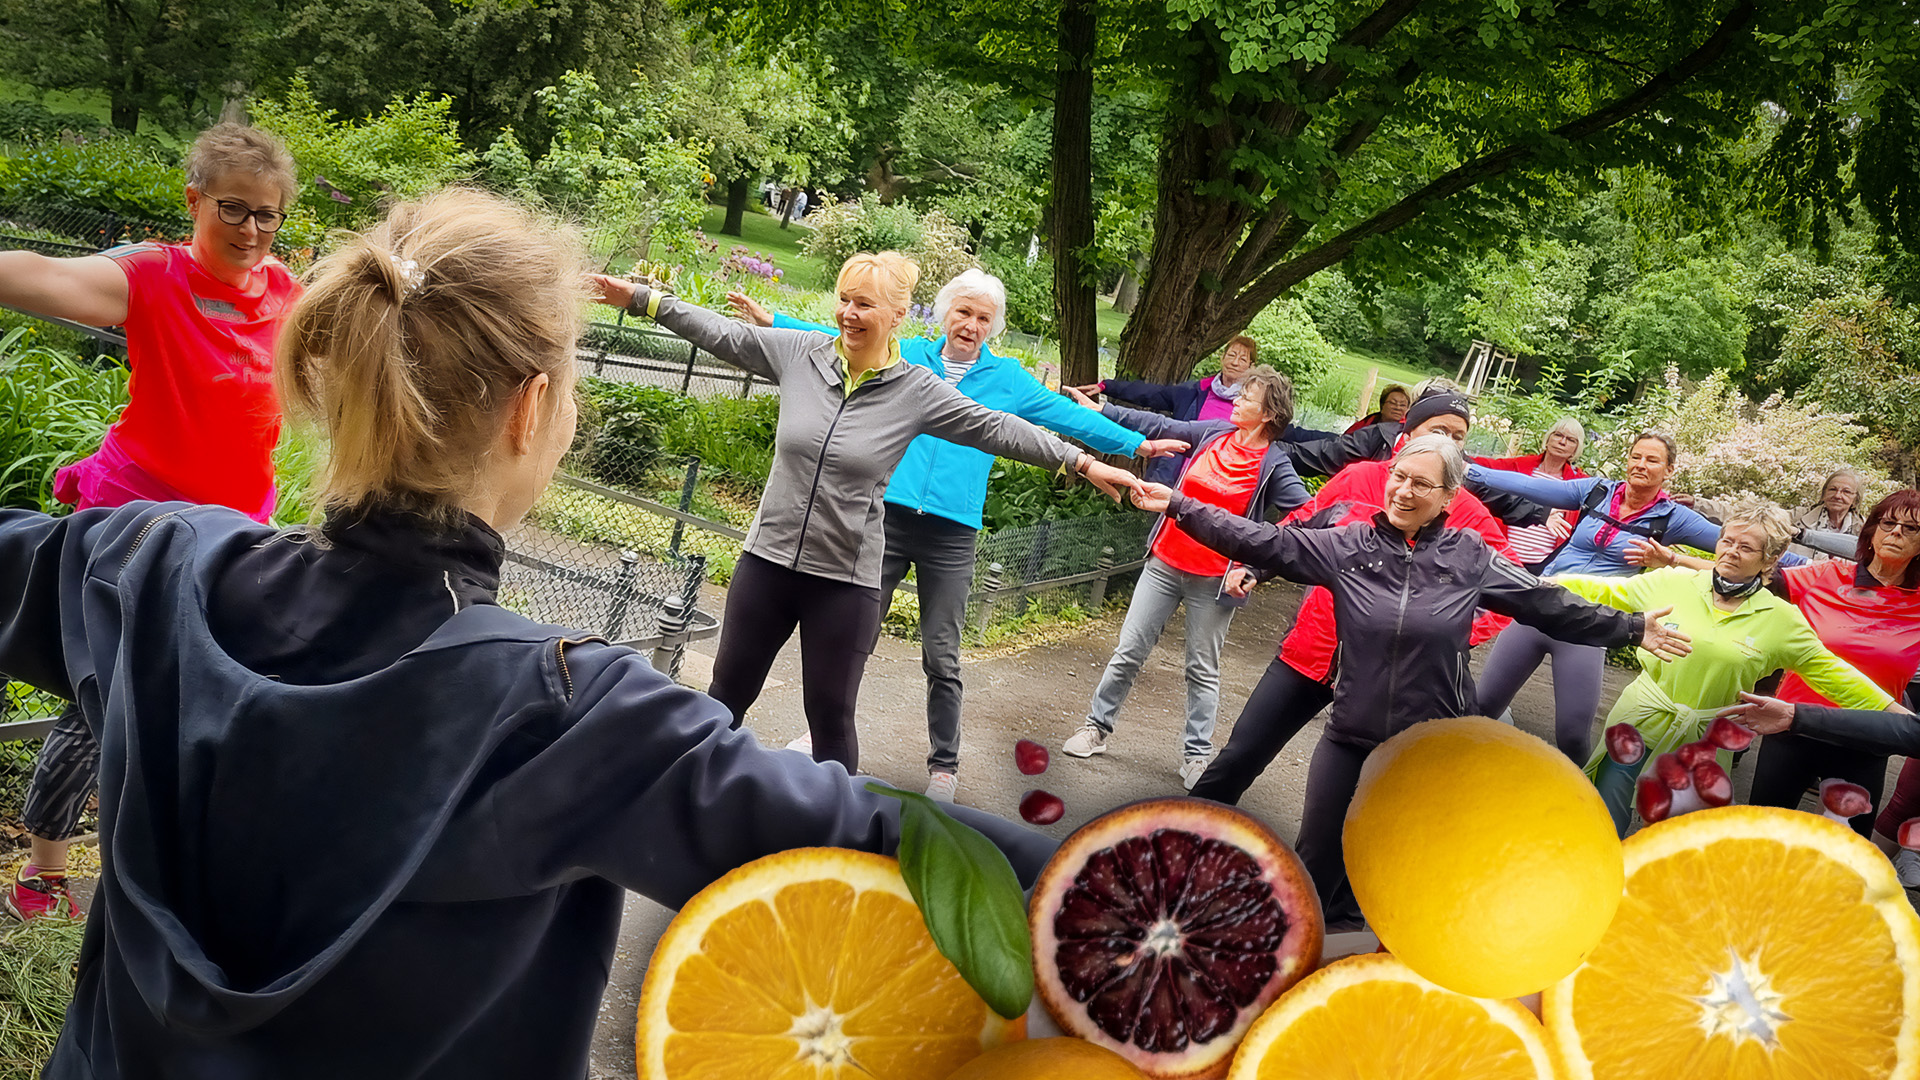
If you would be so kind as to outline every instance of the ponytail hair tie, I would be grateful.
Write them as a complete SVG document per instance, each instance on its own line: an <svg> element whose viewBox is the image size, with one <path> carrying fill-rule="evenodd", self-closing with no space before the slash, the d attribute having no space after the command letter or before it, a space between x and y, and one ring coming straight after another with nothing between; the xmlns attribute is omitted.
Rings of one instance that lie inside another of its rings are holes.
<svg viewBox="0 0 1920 1080"><path fill-rule="evenodd" d="M402 284L402 297L420 288L424 283L425 272L414 259L403 259L396 254L389 253L388 257L398 271Z"/></svg>

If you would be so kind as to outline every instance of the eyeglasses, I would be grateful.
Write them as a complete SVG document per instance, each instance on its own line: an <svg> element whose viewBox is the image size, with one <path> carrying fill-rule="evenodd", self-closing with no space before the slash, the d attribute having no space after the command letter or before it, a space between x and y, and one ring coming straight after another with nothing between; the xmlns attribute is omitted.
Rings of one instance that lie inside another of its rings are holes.
<svg viewBox="0 0 1920 1080"><path fill-rule="evenodd" d="M264 233L278 232L287 215L280 211L272 209L253 209L240 202L215 198L217 213L220 220L228 225L241 226L250 216L254 221L258 230Z"/></svg>
<svg viewBox="0 0 1920 1080"><path fill-rule="evenodd" d="M1417 497L1426 497L1441 489L1441 485L1430 482L1422 478L1414 477L1395 468L1390 475L1394 481L1410 486Z"/></svg>
<svg viewBox="0 0 1920 1080"><path fill-rule="evenodd" d="M1920 535L1920 522L1889 519L1883 519L1878 525L1895 536L1912 535Z"/></svg>

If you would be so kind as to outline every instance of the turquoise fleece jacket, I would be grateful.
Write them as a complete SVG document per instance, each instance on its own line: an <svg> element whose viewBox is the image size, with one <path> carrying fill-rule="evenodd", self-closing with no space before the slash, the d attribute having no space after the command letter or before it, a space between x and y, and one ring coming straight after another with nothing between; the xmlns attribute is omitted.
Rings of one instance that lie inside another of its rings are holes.
<svg viewBox="0 0 1920 1080"><path fill-rule="evenodd" d="M1133 456L1144 437L1048 389L1015 359L999 356L983 345L978 362L958 381L957 390L977 402L1078 440L1103 453ZM887 503L917 512L937 515L977 530L982 526L982 511L994 455L928 435L915 437L893 472L884 497ZM929 369L944 380L947 372L941 354L946 339L901 339L902 359ZM838 334L835 328L775 314L773 327Z"/></svg>

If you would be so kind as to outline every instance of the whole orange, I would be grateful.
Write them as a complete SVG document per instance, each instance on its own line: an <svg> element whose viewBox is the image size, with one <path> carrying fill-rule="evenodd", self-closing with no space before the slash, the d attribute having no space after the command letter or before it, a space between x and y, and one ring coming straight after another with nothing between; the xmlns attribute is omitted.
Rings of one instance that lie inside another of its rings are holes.
<svg viewBox="0 0 1920 1080"><path fill-rule="evenodd" d="M1117 1053L1077 1038L1055 1037L1009 1043L983 1053L951 1075L948 1080L1104 1080L1145 1080L1145 1075Z"/></svg>
<svg viewBox="0 0 1920 1080"><path fill-rule="evenodd" d="M1383 945L1414 971L1437 985L1476 998L1515 998L1541 991L1574 970L1599 943L1620 904L1625 880L1622 849L1603 801L1581 770L1551 744L1484 716L1421 722L1381 744L1367 759L1343 829L1345 863L1356 901Z"/></svg>

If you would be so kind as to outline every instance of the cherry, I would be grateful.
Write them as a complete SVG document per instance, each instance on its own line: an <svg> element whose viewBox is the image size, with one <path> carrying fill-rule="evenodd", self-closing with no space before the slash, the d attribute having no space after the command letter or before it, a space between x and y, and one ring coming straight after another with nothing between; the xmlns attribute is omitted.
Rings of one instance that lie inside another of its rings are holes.
<svg viewBox="0 0 1920 1080"><path fill-rule="evenodd" d="M1732 785L1728 774L1717 763L1710 759L1692 767L1691 772L1694 787L1701 801L1710 807L1726 806L1732 802Z"/></svg>
<svg viewBox="0 0 1920 1080"><path fill-rule="evenodd" d="M1674 753L1663 753L1654 760L1653 772L1660 782L1672 791L1681 791L1691 786L1691 778L1687 768Z"/></svg>
<svg viewBox="0 0 1920 1080"><path fill-rule="evenodd" d="M1014 754L1017 767L1023 775L1037 775L1046 771L1050 762L1050 754L1047 748L1038 742L1022 738L1015 744Z"/></svg>
<svg viewBox="0 0 1920 1080"><path fill-rule="evenodd" d="M1714 745L1703 740L1682 745L1674 752L1681 764L1690 770L1704 764L1715 760L1716 749Z"/></svg>
<svg viewBox="0 0 1920 1080"><path fill-rule="evenodd" d="M1745 750L1756 737L1756 732L1726 717L1718 717L1711 722L1705 734L1705 741L1720 749L1735 752Z"/></svg>
<svg viewBox="0 0 1920 1080"><path fill-rule="evenodd" d="M1064 816L1064 803L1059 797L1041 789L1033 789L1026 792L1020 800L1019 809L1022 818L1030 824L1045 825L1059 821Z"/></svg>
<svg viewBox="0 0 1920 1080"><path fill-rule="evenodd" d="M1897 828L1895 839L1901 847L1906 849L1920 851L1920 816L1906 821Z"/></svg>
<svg viewBox="0 0 1920 1080"><path fill-rule="evenodd" d="M1821 801L1828 817L1843 823L1872 809L1871 795L1864 787L1836 778L1823 780L1820 786Z"/></svg>
<svg viewBox="0 0 1920 1080"><path fill-rule="evenodd" d="M1641 776L1636 783L1636 808L1643 820L1651 825L1668 818L1672 804L1672 790L1656 776L1650 773Z"/></svg>
<svg viewBox="0 0 1920 1080"><path fill-rule="evenodd" d="M1624 765L1632 765L1637 763L1644 757L1646 750L1644 739L1633 725L1626 723L1619 723L1606 728L1605 740L1609 757L1616 763Z"/></svg>

